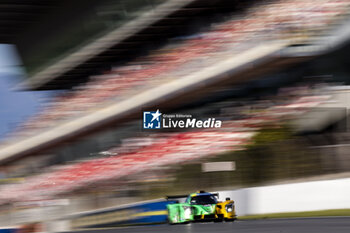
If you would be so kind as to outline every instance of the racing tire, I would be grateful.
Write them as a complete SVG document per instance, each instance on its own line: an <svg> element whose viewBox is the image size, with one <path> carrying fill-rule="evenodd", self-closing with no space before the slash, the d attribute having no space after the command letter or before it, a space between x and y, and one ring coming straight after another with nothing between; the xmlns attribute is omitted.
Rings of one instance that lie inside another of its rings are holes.
<svg viewBox="0 0 350 233"><path fill-rule="evenodd" d="M233 222L237 219L235 218L227 218L226 217L225 222Z"/></svg>
<svg viewBox="0 0 350 233"><path fill-rule="evenodd" d="M177 223L172 222L169 218L169 217L168 215L167 222L169 225L175 225Z"/></svg>

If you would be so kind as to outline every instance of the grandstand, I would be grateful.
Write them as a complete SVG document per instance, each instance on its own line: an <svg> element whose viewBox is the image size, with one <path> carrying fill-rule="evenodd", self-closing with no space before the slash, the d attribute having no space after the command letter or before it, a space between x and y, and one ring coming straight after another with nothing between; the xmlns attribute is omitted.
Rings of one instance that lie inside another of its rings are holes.
<svg viewBox="0 0 350 233"><path fill-rule="evenodd" d="M286 118L304 113L308 109L316 106L328 100L327 96L311 96L297 99L288 104L274 106L265 110L264 114L252 114L250 118L234 121L224 121L224 127L220 130L202 130L182 133L162 134L155 134L150 138L146 139L140 138L137 143L136 149L131 142L116 148L112 148L105 152L109 156L106 158L95 159L84 162L58 168L56 166L55 171L38 175L27 180L26 184L4 187L0 199L2 201L24 201L29 201L45 199L50 199L60 194L70 192L81 187L98 184L100 182L112 179L117 179L166 165L181 163L185 163L192 160L197 160L203 157L211 156L222 153L226 151L239 150L247 143L257 129L265 124L274 124L280 120Z"/></svg>
<svg viewBox="0 0 350 233"><path fill-rule="evenodd" d="M336 23L346 10L347 1L320 1L324 4L319 5L321 14L315 13L311 3L296 2L279 2L268 4L257 4L247 10L247 13L237 20L235 14L221 22L213 24L205 31L177 39L162 47L153 51L149 55L140 57L125 64L113 67L102 74L91 76L90 81L60 95L40 114L29 121L19 129L19 134L13 133L16 143L12 143L0 151L0 158L4 160L36 152L54 144L86 133L109 123L121 120L139 113L141 107L159 106L188 92L192 92L190 97L193 98L193 92L199 87L211 85L226 80L230 82L239 82L238 76L246 80L255 76L284 65L307 59L305 56L284 57L282 50L294 44L305 43L308 38L322 32L327 27ZM64 63L74 69L74 61L64 61L71 58L77 59L81 56L73 54L54 64ZM29 82L45 79L45 72L41 71L29 79ZM95 47L94 43L107 46L109 34L100 39L104 43L97 41L87 46ZM278 16L271 18L269 12L277 8L284 19ZM302 16L298 17L293 16L293 11L302 12ZM64 71L66 68L60 67L46 69ZM309 24L301 23L304 17L308 17ZM89 47L78 53L87 55ZM21 138L27 138L32 134L36 135L22 142ZM50 78L55 76L47 70ZM116 34L121 29L117 28L115 32L110 32ZM251 44L258 45L252 48ZM82 57L79 62L85 61Z"/></svg>
<svg viewBox="0 0 350 233"><path fill-rule="evenodd" d="M161 1L141 1L147 5L130 11L130 16L89 36L89 40L73 43L58 54L54 54L47 46L48 63L39 63L41 59L32 57L29 43L18 39L22 34L15 34L9 41L17 43L24 59L24 65L28 64L30 77L17 88L36 90L63 90L37 114L17 128L0 146L0 163L10 165L34 159L30 164L45 161L34 169L44 169L26 179L25 183L3 186L0 195L0 203L49 199L60 197L88 187L101 185L159 167L171 166L175 164L191 162L206 157L212 157L227 151L241 150L262 126L275 124L285 119L289 120L327 102L329 97L319 93L317 88L295 87L284 101L272 101L259 107L259 113L244 114L229 103L226 109L223 102L217 101L212 96L218 97L219 90L227 88L232 100L233 90L283 70L311 61L325 53L337 51L344 46L350 34L344 33L328 41L329 34L341 29L348 20L350 1L328 0L306 1L299 0L277 1L248 1L244 4L239 1L181 1L165 0ZM223 128L218 130L192 130L181 132L170 132L148 133L140 130L140 118L144 109L161 109L168 112L192 110L195 115L208 116L204 109L211 104L215 105L212 115L223 120ZM47 6L48 1L32 1L34 9L43 4L44 10L53 9L46 17L62 16L62 8L73 9L69 0ZM108 1L91 1L97 9L106 9ZM32 19L28 31L43 29ZM247 101L245 107L259 105L260 101ZM19 172L23 176L32 175L34 170ZM38 39L41 35L33 33L29 41ZM197 107L203 99L210 99L202 106ZM85 10L88 17L91 13L88 6ZM65 24L58 19L55 25ZM119 12L121 6L112 6ZM188 108L192 103L196 108Z"/></svg>

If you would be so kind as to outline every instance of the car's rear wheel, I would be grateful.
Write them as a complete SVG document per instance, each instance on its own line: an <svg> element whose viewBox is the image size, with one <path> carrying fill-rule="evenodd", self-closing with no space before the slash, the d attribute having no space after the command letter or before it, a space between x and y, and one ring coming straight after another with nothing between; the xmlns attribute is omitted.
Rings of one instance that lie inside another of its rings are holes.
<svg viewBox="0 0 350 233"><path fill-rule="evenodd" d="M219 215L218 216L214 221L215 222L223 222L224 219L223 216Z"/></svg>
<svg viewBox="0 0 350 233"><path fill-rule="evenodd" d="M175 220L174 222L168 215L168 224L173 225L177 223L178 223L178 215L176 215Z"/></svg>

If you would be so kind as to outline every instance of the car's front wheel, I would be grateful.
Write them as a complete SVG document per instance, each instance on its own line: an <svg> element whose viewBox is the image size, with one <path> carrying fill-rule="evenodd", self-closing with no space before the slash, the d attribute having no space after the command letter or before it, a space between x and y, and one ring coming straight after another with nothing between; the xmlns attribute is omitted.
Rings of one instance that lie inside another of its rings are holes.
<svg viewBox="0 0 350 233"><path fill-rule="evenodd" d="M236 219L237 218L225 218L225 222L234 222Z"/></svg>
<svg viewBox="0 0 350 233"><path fill-rule="evenodd" d="M218 215L218 217L213 221L216 222L223 222L224 219L222 215Z"/></svg>

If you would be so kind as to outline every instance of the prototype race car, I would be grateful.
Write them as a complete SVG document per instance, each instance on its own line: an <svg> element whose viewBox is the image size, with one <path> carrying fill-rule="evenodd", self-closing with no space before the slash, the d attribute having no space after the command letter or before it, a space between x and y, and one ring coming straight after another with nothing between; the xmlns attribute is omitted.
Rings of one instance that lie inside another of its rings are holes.
<svg viewBox="0 0 350 233"><path fill-rule="evenodd" d="M203 221L207 220L214 221L232 221L236 219L236 215L235 210L234 201L228 198L223 202L217 201L218 194L209 193L209 192L200 191L189 195L167 196L168 201L172 200L176 200L175 202L167 205L168 215L168 222L171 224L192 222L193 221ZM179 203L178 199L183 199L186 198L185 203Z"/></svg>

